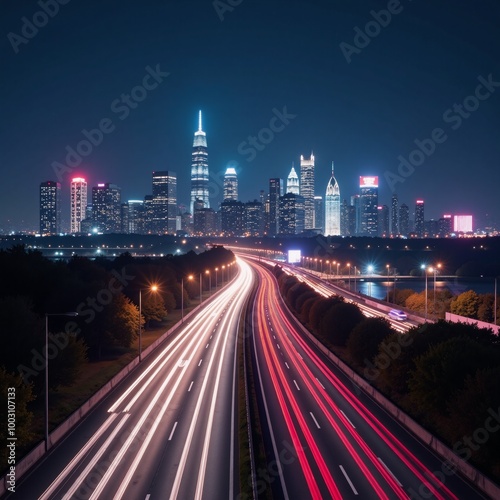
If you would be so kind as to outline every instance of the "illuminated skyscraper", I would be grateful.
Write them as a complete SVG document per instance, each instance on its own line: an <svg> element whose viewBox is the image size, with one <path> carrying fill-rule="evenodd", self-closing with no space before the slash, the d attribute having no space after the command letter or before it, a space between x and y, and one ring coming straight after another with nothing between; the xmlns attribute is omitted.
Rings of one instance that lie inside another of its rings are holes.
<svg viewBox="0 0 500 500"><path fill-rule="evenodd" d="M378 176L360 176L360 208L361 212L360 225L361 223L360 234L366 236L378 236Z"/></svg>
<svg viewBox="0 0 500 500"><path fill-rule="evenodd" d="M232 167L228 167L225 172L223 184L224 192L223 196L224 200L238 200L238 182L236 170Z"/></svg>
<svg viewBox="0 0 500 500"><path fill-rule="evenodd" d="M378 231L380 237L389 237L389 209L387 205L378 206Z"/></svg>
<svg viewBox="0 0 500 500"><path fill-rule="evenodd" d="M286 193L300 194L299 181L298 176L295 170L293 164L292 167L287 179Z"/></svg>
<svg viewBox="0 0 500 500"><path fill-rule="evenodd" d="M396 236L399 234L399 205L398 198L397 194L393 194L391 201L391 235Z"/></svg>
<svg viewBox="0 0 500 500"><path fill-rule="evenodd" d="M332 173L326 189L325 204L325 227L324 236L335 236L341 234L340 227L340 192L338 183L334 176L334 165L332 161Z"/></svg>
<svg viewBox="0 0 500 500"><path fill-rule="evenodd" d="M108 183L101 183L92 188L92 230L101 233L119 233L121 230L121 190L117 185Z"/></svg>
<svg viewBox="0 0 500 500"><path fill-rule="evenodd" d="M404 203L400 205L399 214L399 224L400 234L404 236L408 236L409 230L409 206Z"/></svg>
<svg viewBox="0 0 500 500"><path fill-rule="evenodd" d="M315 225L314 212L315 181L314 171L315 165L314 155L311 153L310 159L306 159L301 154L300 161L300 194L304 199L305 227L306 230L310 229L314 229Z"/></svg>
<svg viewBox="0 0 500 500"><path fill-rule="evenodd" d="M177 205L177 180L176 173L171 171L155 171L152 178L153 209L152 231L157 234L176 234Z"/></svg>
<svg viewBox="0 0 500 500"><path fill-rule="evenodd" d="M279 200L282 195L283 197L283 179L277 178L271 178L269 181L269 208L267 225L267 231L269 236L275 236L279 231Z"/></svg>
<svg viewBox="0 0 500 500"><path fill-rule="evenodd" d="M414 225L415 232L419 238L424 237L425 231L424 220L425 222L424 215L424 201L420 199L416 201L415 212L415 227Z"/></svg>
<svg viewBox="0 0 500 500"><path fill-rule="evenodd" d="M302 196L291 193L287 193L279 199L279 234L286 235L296 235L301 234L304 230L305 217L304 200Z"/></svg>
<svg viewBox="0 0 500 500"><path fill-rule="evenodd" d="M325 211L323 197L321 196L314 196L315 222L315 230L320 234L324 234L325 225L324 220Z"/></svg>
<svg viewBox="0 0 500 500"><path fill-rule="evenodd" d="M40 235L51 235L58 234L62 231L60 227L61 221L61 199L60 194L61 188L61 184L55 181L48 181L40 183Z"/></svg>
<svg viewBox="0 0 500 500"><path fill-rule="evenodd" d="M81 231L81 221L85 218L85 214L87 203L87 181L83 178L78 177L72 179L71 185L70 202L71 207L70 228L70 233L77 233Z"/></svg>
<svg viewBox="0 0 500 500"><path fill-rule="evenodd" d="M202 114L199 110L198 130L194 134L192 157L191 180L191 187L190 210L192 215L194 212L194 204L196 200L200 200L203 204L203 208L210 208L209 197L209 175L208 158L206 134L202 129Z"/></svg>

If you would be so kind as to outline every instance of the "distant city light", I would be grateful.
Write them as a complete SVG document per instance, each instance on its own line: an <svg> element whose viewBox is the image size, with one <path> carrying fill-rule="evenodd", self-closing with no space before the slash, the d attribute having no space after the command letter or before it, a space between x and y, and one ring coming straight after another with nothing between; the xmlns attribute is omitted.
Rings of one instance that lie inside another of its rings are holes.
<svg viewBox="0 0 500 500"><path fill-rule="evenodd" d="M453 228L455 233L460 232L464 233L473 231L473 219L472 215L454 215L453 219L454 221Z"/></svg>
<svg viewBox="0 0 500 500"><path fill-rule="evenodd" d="M301 250L288 250L288 263L292 264L301 262Z"/></svg>

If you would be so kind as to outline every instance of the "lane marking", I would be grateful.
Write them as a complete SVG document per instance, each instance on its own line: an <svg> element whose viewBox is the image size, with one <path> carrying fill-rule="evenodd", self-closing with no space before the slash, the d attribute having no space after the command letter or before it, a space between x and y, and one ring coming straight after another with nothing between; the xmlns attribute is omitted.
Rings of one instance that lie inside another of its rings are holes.
<svg viewBox="0 0 500 500"><path fill-rule="evenodd" d="M168 439L168 441L171 441L177 426L177 422L178 424L177 420L174 424L173 428L170 435Z"/></svg>
<svg viewBox="0 0 500 500"><path fill-rule="evenodd" d="M396 477L388 467L379 456L377 458L379 461L387 471L390 474L400 487L402 487L402 484Z"/></svg>
<svg viewBox="0 0 500 500"><path fill-rule="evenodd" d="M318 378L316 378L316 379L321 387L324 389L325 389L325 388Z"/></svg>
<svg viewBox="0 0 500 500"><path fill-rule="evenodd" d="M202 362L202 360L201 358L198 364L198 368L201 364Z"/></svg>
<svg viewBox="0 0 500 500"><path fill-rule="evenodd" d="M209 343L208 342L205 348L207 349L209 347Z"/></svg>
<svg viewBox="0 0 500 500"><path fill-rule="evenodd" d="M311 411L310 414L318 429L320 429L321 428L315 417Z"/></svg>
<svg viewBox="0 0 500 500"><path fill-rule="evenodd" d="M188 392L190 392L193 385L194 381L192 381L188 389Z"/></svg>
<svg viewBox="0 0 500 500"><path fill-rule="evenodd" d="M358 495L358 493L353 484L351 480L344 469L342 465L339 465L339 467L344 476L352 490L355 495Z"/></svg>
<svg viewBox="0 0 500 500"><path fill-rule="evenodd" d="M285 367L286 365L287 369L291 369L290 368L287 362L285 362Z"/></svg>
<svg viewBox="0 0 500 500"><path fill-rule="evenodd" d="M300 392L300 389L295 379L293 381L298 391L299 390Z"/></svg>
<svg viewBox="0 0 500 500"><path fill-rule="evenodd" d="M277 344L278 349L281 349L279 344Z"/></svg>
<svg viewBox="0 0 500 500"><path fill-rule="evenodd" d="M356 427L355 426L347 416L341 409L340 411L349 423L355 430Z"/></svg>

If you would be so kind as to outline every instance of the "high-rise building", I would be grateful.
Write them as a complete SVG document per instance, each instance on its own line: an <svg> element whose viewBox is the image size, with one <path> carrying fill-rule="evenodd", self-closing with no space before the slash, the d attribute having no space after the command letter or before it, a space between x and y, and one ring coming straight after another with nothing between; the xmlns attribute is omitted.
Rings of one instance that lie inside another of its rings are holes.
<svg viewBox="0 0 500 500"><path fill-rule="evenodd" d="M176 173L171 171L155 171L152 175L153 211L153 223L152 228L154 233L159 234L176 234L177 204L177 180Z"/></svg>
<svg viewBox="0 0 500 500"><path fill-rule="evenodd" d="M245 203L245 221L244 234L247 236L261 236L263 232L263 210L262 203L256 200Z"/></svg>
<svg viewBox="0 0 500 500"><path fill-rule="evenodd" d="M220 215L221 217L221 227L222 233L226 236L242 236L244 232L245 206L243 202L234 200L226 200L221 203Z"/></svg>
<svg viewBox="0 0 500 500"><path fill-rule="evenodd" d="M399 224L400 234L407 237L410 231L409 222L409 206L404 203L400 205L399 214Z"/></svg>
<svg viewBox="0 0 500 500"><path fill-rule="evenodd" d="M191 191L190 210L192 215L194 212L194 204L196 200L200 200L203 204L203 208L210 208L209 197L209 176L208 157L206 133L202 129L202 114L199 110L198 130L194 134L192 157L191 178Z"/></svg>
<svg viewBox="0 0 500 500"><path fill-rule="evenodd" d="M127 202L122 204L122 232L128 234L144 234L145 231L144 226L144 201L140 200L128 200Z"/></svg>
<svg viewBox="0 0 500 500"><path fill-rule="evenodd" d="M287 193L279 199L279 234L284 235L297 235L303 233L305 228L305 202L302 196L291 193Z"/></svg>
<svg viewBox="0 0 500 500"><path fill-rule="evenodd" d="M347 236L351 235L349 231L349 212L350 206L345 198L344 199L341 204L340 225L340 229L342 237L343 236Z"/></svg>
<svg viewBox="0 0 500 500"><path fill-rule="evenodd" d="M390 231L392 236L397 236L399 233L399 203L397 194L393 194L391 201L391 226Z"/></svg>
<svg viewBox="0 0 500 500"><path fill-rule="evenodd" d="M224 175L223 186L223 200L238 200L238 182L236 170L232 167L228 167Z"/></svg>
<svg viewBox="0 0 500 500"><path fill-rule="evenodd" d="M306 230L315 228L314 209L315 183L314 169L315 167L315 159L312 152L310 157L308 160L301 155L300 160L300 195L304 198L305 221L305 228Z"/></svg>
<svg viewBox="0 0 500 500"><path fill-rule="evenodd" d="M415 213L415 220L414 218L415 223L414 227L416 235L420 238L424 237L425 233L425 229L424 206L424 200L418 199L416 200Z"/></svg>
<svg viewBox="0 0 500 500"><path fill-rule="evenodd" d="M378 206L378 232L380 237L389 237L389 209L387 205Z"/></svg>
<svg viewBox="0 0 500 500"><path fill-rule="evenodd" d="M473 231L473 215L453 215L453 232L458 233L467 233Z"/></svg>
<svg viewBox="0 0 500 500"><path fill-rule="evenodd" d="M361 220L360 234L366 236L378 236L378 176L360 176L360 198Z"/></svg>
<svg viewBox="0 0 500 500"><path fill-rule="evenodd" d="M352 195L350 199L350 203L351 207L353 207L350 211L350 217L351 217L350 221L353 225L354 232L351 233L351 235L357 235L361 234L361 198L359 194L355 194L357 195Z"/></svg>
<svg viewBox="0 0 500 500"><path fill-rule="evenodd" d="M109 183L101 183L92 188L92 230L101 233L119 233L121 230L121 190L117 185Z"/></svg>
<svg viewBox="0 0 500 500"><path fill-rule="evenodd" d="M279 200L283 195L283 180L279 178L271 178L269 181L269 208L267 225L268 229L268 236L275 236L279 231Z"/></svg>
<svg viewBox="0 0 500 500"><path fill-rule="evenodd" d="M315 226L314 230L320 234L324 234L325 226L324 218L325 212L324 202L322 196L315 196L314 199L315 221Z"/></svg>
<svg viewBox="0 0 500 500"><path fill-rule="evenodd" d="M287 179L286 193L300 194L299 180L293 164L292 163L292 167Z"/></svg>
<svg viewBox="0 0 500 500"><path fill-rule="evenodd" d="M216 231L216 214L214 210L210 208L203 208L195 210L193 217L193 232L195 236L210 236L215 235Z"/></svg>
<svg viewBox="0 0 500 500"><path fill-rule="evenodd" d="M70 233L77 233L81 231L81 222L85 217L85 212L87 204L87 183L85 179L80 177L72 178L71 184L70 203L71 214L70 219Z"/></svg>
<svg viewBox="0 0 500 500"><path fill-rule="evenodd" d="M438 226L439 236L442 237L447 237L451 234L452 230L452 218L451 214L444 214L443 217L438 220Z"/></svg>
<svg viewBox="0 0 500 500"><path fill-rule="evenodd" d="M332 173L326 189L325 204L325 227L324 236L335 236L341 234L340 227L340 192L337 180L335 179L334 172L334 165L332 161Z"/></svg>
<svg viewBox="0 0 500 500"><path fill-rule="evenodd" d="M54 181L48 181L40 183L40 235L53 235L61 233L61 183Z"/></svg>

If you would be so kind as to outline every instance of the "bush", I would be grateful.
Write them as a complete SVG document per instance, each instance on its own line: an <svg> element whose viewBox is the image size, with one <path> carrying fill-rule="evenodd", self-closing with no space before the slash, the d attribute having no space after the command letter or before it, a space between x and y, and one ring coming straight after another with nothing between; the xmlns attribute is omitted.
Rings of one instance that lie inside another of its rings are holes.
<svg viewBox="0 0 500 500"><path fill-rule="evenodd" d="M334 345L341 346L345 345L349 335L355 326L359 324L365 318L358 306L352 303L347 303L343 302L334 305L327 310L320 322L319 334Z"/></svg>

